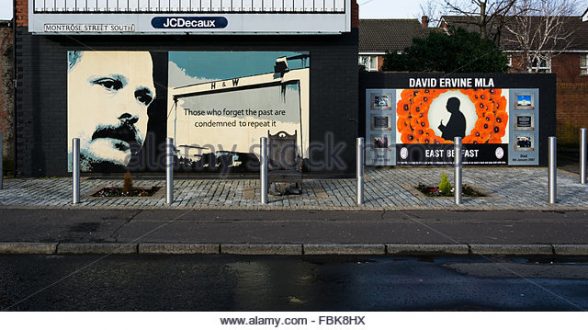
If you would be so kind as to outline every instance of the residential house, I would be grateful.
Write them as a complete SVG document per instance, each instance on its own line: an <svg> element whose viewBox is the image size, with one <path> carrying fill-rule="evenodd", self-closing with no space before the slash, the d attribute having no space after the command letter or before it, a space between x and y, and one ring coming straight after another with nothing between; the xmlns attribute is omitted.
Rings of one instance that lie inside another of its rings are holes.
<svg viewBox="0 0 588 330"><path fill-rule="evenodd" d="M423 25L416 19L361 19L359 33L359 64L364 66L366 71L381 71L384 61L384 57L387 52L401 52L412 44L412 40L417 37L421 37L425 35L428 25L428 20L423 20Z"/></svg>
<svg viewBox="0 0 588 330"><path fill-rule="evenodd" d="M580 127L588 127L588 108L586 101L588 94L588 21L588 11L582 16L560 17L563 23L566 36L565 40L559 40L555 43L546 45L541 53L534 49L529 50L537 55L527 61L525 59L527 53L517 42L509 29L503 28L499 36L499 43L509 59L510 72L548 73L555 73L557 81L557 133L560 143L567 144L577 144ZM451 27L462 27L471 31L477 31L476 23L477 17L451 16L445 16L441 19L440 28L448 32ZM526 18L525 23L531 27L538 26L542 17L535 16ZM497 29L496 25L490 29Z"/></svg>
<svg viewBox="0 0 588 330"><path fill-rule="evenodd" d="M566 36L565 40L559 40L555 43L550 44L549 42L540 49L544 52L537 52L537 48L530 48L531 52L540 55L529 59L529 66L526 65L525 55L526 51L516 39L515 35L507 28L503 27L497 35L498 41L501 47L508 56L510 72L556 73L558 82L572 83L581 82L588 82L588 24L583 23L579 16L570 16L568 17L560 17ZM445 16L441 18L440 28L448 32L451 27L460 27L472 31L477 31L478 27L474 24L479 20L475 17L453 16ZM531 30L542 23L542 17L536 16L529 16L522 18ZM515 18L504 18L511 26L518 22ZM497 26L490 26L491 29L498 30Z"/></svg>

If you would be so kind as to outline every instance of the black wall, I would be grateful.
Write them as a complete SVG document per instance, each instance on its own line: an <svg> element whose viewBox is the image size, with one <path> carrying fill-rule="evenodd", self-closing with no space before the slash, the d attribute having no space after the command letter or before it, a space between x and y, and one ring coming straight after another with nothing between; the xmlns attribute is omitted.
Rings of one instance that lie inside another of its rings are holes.
<svg viewBox="0 0 588 330"><path fill-rule="evenodd" d="M360 136L365 136L365 120L366 116L365 101L365 89L376 89L391 88L389 89L409 88L409 78L458 78L462 77L467 78L493 78L495 83L495 88L535 88L539 89L539 107L540 111L539 130L539 157L541 166L547 165L548 147L548 137L552 136L556 136L556 79L554 74L489 74L467 73L463 74L419 73L377 72L360 72L360 82L359 103L360 107L359 116L359 132Z"/></svg>
<svg viewBox="0 0 588 330"><path fill-rule="evenodd" d="M354 146L358 131L358 36L357 29L343 35L325 36L101 36L46 36L32 35L22 28L17 30L16 45L17 84L16 99L16 174L23 176L62 176L67 175L67 115L67 50L74 50L220 51L309 51L311 56L310 133L311 144L317 146L310 156L309 169L314 172L351 174L354 170L355 162ZM323 148L326 143L334 148ZM336 157L340 150L340 162Z"/></svg>

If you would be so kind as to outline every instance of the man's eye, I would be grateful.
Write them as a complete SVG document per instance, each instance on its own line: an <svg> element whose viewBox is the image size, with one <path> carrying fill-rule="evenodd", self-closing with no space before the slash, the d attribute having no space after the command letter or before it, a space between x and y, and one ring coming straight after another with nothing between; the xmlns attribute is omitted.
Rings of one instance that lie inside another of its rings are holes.
<svg viewBox="0 0 588 330"><path fill-rule="evenodd" d="M119 80L114 79L110 78L103 78L93 81L94 84L98 84L102 86L106 89L110 91L115 91L120 90L123 86L122 82Z"/></svg>

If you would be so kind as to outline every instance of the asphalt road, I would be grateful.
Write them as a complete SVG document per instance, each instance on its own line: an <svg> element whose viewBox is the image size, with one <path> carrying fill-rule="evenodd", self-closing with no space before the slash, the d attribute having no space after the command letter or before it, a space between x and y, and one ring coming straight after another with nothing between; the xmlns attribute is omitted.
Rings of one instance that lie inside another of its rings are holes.
<svg viewBox="0 0 588 330"><path fill-rule="evenodd" d="M382 244L434 244L451 243L516 244L588 244L588 212L510 211L484 211L476 212L442 211L266 211L132 210L26 209L0 209L0 242L144 242L167 243L284 243L327 244L331 243Z"/></svg>
<svg viewBox="0 0 588 330"><path fill-rule="evenodd" d="M298 310L364 311L511 310L515 311L540 310L588 311L588 260L508 259L459 258L423 259L380 257L344 257L338 258L198 256L0 256L0 309L6 311L57 311L103 311L168 311L172 310L193 311L228 310L255 311Z"/></svg>

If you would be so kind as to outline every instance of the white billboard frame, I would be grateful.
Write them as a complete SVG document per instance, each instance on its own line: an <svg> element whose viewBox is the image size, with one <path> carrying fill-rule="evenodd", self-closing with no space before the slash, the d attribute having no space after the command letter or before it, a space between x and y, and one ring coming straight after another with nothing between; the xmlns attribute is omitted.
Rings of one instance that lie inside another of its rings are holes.
<svg viewBox="0 0 588 330"><path fill-rule="evenodd" d="M222 6L215 10L185 5L179 0L177 8L162 6L156 8L150 3L157 1L160 5L162 0L146 0L147 5L142 8L138 0L74 0L50 1L38 0L29 0L29 32L36 34L78 35L83 34L95 35L158 34L200 34L204 35L219 34L244 34L248 35L267 34L339 34L351 31L351 20L352 0L264 0L269 3L276 1L290 1L294 4L302 4L300 8L293 6L289 12L283 7L264 7L260 10L244 11L240 8ZM307 6L305 2L333 4L329 7L323 6ZM137 2L137 8L131 6L131 1ZM46 7L63 4L62 8ZM125 8L120 8L120 3L127 3ZM92 3L94 7L88 7L87 3ZM187 0L196 2L205 0Z"/></svg>

